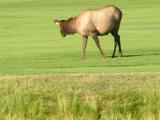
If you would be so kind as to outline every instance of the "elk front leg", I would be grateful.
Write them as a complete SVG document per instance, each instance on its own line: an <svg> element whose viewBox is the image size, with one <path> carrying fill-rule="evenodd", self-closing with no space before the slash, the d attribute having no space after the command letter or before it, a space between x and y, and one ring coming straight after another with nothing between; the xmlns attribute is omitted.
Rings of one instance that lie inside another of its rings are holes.
<svg viewBox="0 0 160 120"><path fill-rule="evenodd" d="M100 52L102 57L105 58L107 56L105 56L103 51L100 45L98 37L95 35L91 37L94 39L94 40L96 44L96 45L98 48Z"/></svg>
<svg viewBox="0 0 160 120"><path fill-rule="evenodd" d="M82 39L83 39L82 52L82 59L85 59L85 53L87 45L88 37L83 36Z"/></svg>

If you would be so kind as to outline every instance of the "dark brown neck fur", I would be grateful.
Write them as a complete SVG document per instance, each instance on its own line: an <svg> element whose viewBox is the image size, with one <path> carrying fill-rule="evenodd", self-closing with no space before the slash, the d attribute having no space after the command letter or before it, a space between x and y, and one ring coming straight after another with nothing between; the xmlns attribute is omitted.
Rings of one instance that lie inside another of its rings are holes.
<svg viewBox="0 0 160 120"><path fill-rule="evenodd" d="M70 18L70 19L63 21L62 20L62 25L64 33L67 34L72 34L76 33L76 18Z"/></svg>

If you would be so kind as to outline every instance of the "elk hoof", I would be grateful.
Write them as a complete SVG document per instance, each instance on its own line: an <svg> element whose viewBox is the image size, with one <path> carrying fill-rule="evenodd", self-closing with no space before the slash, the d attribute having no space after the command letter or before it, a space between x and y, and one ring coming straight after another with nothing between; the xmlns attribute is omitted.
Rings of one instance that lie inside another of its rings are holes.
<svg viewBox="0 0 160 120"><path fill-rule="evenodd" d="M112 56L112 58L115 58L115 56Z"/></svg>
<svg viewBox="0 0 160 120"><path fill-rule="evenodd" d="M106 55L102 55L102 57L104 60L107 56Z"/></svg>
<svg viewBox="0 0 160 120"><path fill-rule="evenodd" d="M83 57L82 56L81 60L85 60L87 58Z"/></svg>

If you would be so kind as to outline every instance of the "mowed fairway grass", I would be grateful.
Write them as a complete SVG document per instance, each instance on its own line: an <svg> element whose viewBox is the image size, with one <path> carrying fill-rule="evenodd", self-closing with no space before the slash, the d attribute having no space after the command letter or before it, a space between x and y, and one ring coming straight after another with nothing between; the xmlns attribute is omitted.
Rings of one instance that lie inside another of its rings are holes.
<svg viewBox="0 0 160 120"><path fill-rule="evenodd" d="M0 3L0 75L9 74L39 74L62 73L85 73L112 72L155 72L160 71L160 39L159 35L160 31L160 1L156 0L151 1L147 0L140 1L138 0L131 1L127 0L122 1L114 0L66 0L18 0L1 0ZM106 59L101 59L99 52L91 38L90 37L86 55L86 60L81 60L81 49L82 41L79 35L68 36L64 39L60 35L58 26L53 23L53 18L62 19L67 19L72 16L75 16L86 9L103 7L108 4L114 4L120 7L123 12L123 16L120 31L122 45L124 57L112 59L111 57L113 49L113 38L111 35L100 37L101 46L107 55Z"/></svg>
<svg viewBox="0 0 160 120"><path fill-rule="evenodd" d="M0 120L160 120L160 44L160 0L133 0L83 0L0 0ZM122 47L124 57L111 58L114 43L111 35L99 37L103 49L107 56L106 60L101 58L98 50L95 45L93 40L89 37L85 60L81 60L81 47L82 43L81 36L77 35L69 36L63 39L60 35L58 26L53 23L53 19L67 19L72 16L75 16L87 9L102 7L109 4L113 4L121 8L123 15L120 31Z"/></svg>

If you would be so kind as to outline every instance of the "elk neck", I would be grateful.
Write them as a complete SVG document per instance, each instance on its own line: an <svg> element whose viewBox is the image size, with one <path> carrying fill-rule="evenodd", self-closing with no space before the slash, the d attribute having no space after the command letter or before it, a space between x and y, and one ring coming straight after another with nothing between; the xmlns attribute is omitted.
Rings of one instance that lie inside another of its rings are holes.
<svg viewBox="0 0 160 120"><path fill-rule="evenodd" d="M67 19L64 23L63 21L63 29L65 32L65 33L69 34L73 34L77 32L76 29L76 18L72 18L68 20Z"/></svg>

